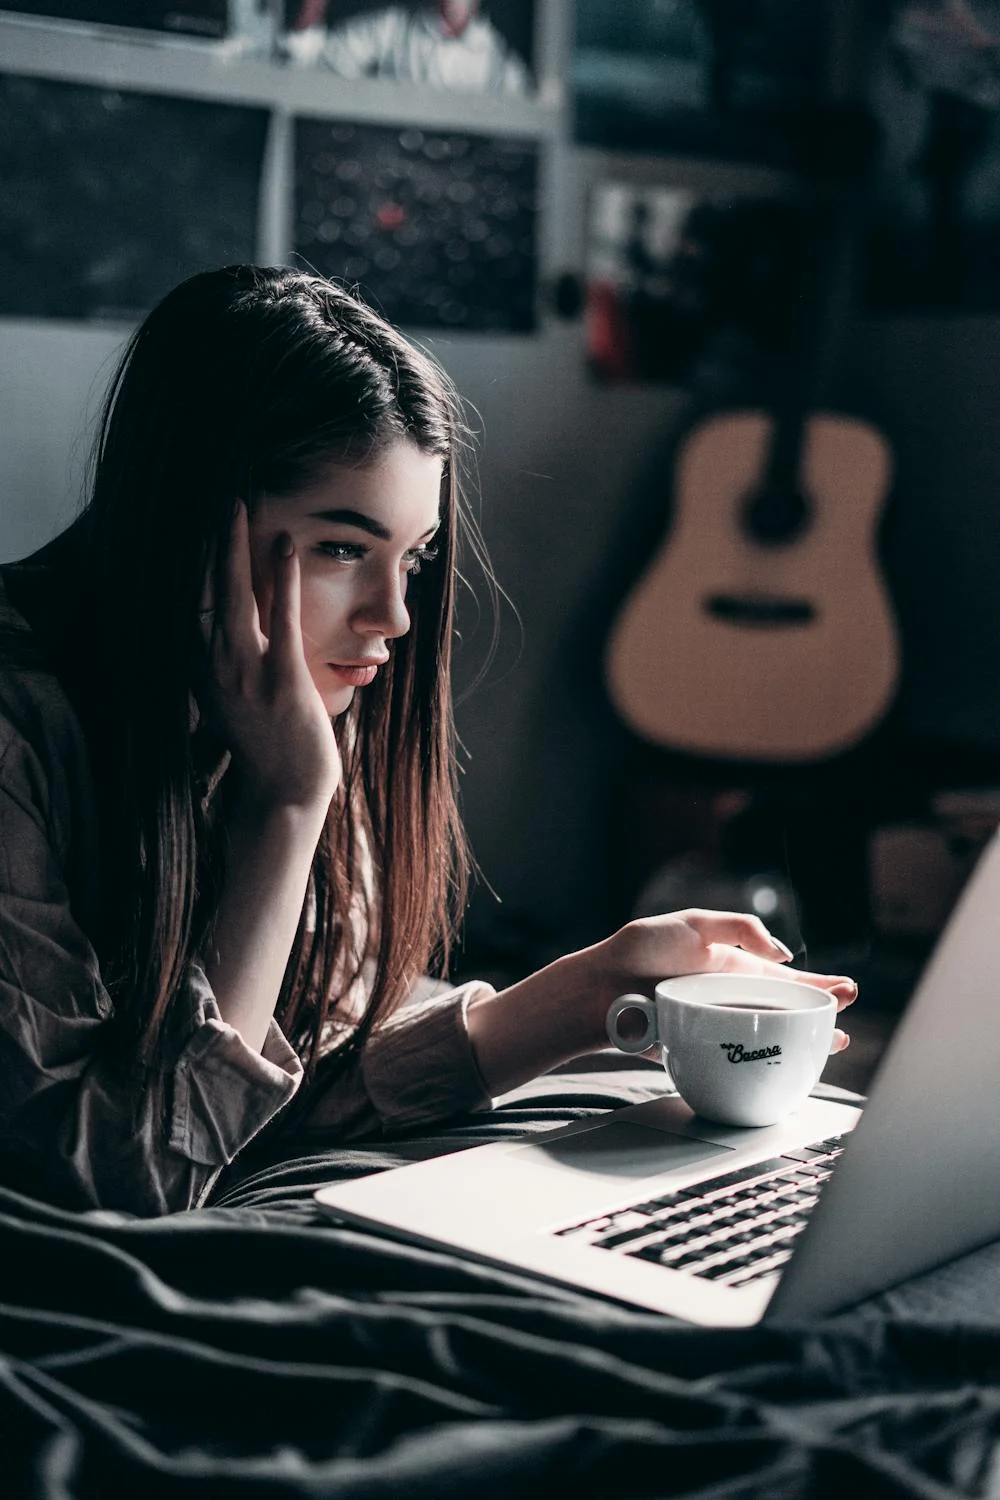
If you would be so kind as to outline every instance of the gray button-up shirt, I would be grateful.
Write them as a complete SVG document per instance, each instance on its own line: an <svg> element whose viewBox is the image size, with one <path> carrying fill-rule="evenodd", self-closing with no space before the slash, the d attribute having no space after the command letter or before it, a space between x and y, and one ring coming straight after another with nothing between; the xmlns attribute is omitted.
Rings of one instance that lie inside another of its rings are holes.
<svg viewBox="0 0 1000 1500"><path fill-rule="evenodd" d="M104 1039L111 1006L90 937L96 918L93 895L99 856L96 801L82 726L58 680L45 667L28 623L14 609L0 581L0 1174L24 1189L79 1209L114 1208L150 1216L202 1203L219 1173L295 1094L303 1080L302 1064L274 1020L260 1054L223 1020L203 968L191 962L169 1010L161 1066L151 1088L139 1089L105 1055ZM348 1140L416 1125L490 1104L471 1051L466 1025L467 1002L489 986L471 983L454 990L429 980L366 1042L351 1073L317 1095L305 1114L307 1123L332 1127Z"/></svg>

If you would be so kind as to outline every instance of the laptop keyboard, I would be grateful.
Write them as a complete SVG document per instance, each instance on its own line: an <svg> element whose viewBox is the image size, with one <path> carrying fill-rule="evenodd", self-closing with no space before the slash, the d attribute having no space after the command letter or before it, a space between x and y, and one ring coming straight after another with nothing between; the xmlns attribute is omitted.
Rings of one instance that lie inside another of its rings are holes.
<svg viewBox="0 0 1000 1500"><path fill-rule="evenodd" d="M744 1286L776 1271L790 1258L794 1244L844 1148L842 1136L835 1136L766 1160L557 1231L559 1235L583 1240L589 1245L699 1276L729 1287Z"/></svg>

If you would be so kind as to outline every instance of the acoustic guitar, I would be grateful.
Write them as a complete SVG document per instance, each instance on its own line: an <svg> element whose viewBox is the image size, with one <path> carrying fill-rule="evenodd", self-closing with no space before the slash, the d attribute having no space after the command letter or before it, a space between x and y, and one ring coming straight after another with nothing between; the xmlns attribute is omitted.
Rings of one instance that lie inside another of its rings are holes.
<svg viewBox="0 0 1000 1500"><path fill-rule="evenodd" d="M628 598L610 635L605 662L608 693L620 716L640 737L659 746L713 758L779 763L815 761L849 749L876 725L892 701L901 664L898 635L877 557L876 532L894 468L888 442L870 423L816 408L811 393L825 381L840 327L850 265L854 195L840 185L820 195L828 220L816 242L826 249L815 266L813 304L801 322L799 352L780 408L718 412L697 424L680 446L675 474L673 522L665 541Z"/></svg>
<svg viewBox="0 0 1000 1500"><path fill-rule="evenodd" d="M796 763L826 757L851 747L880 720L893 698L899 671L898 636L879 568L874 537L893 466L888 445L879 432L861 420L817 413L804 423L798 484L785 503L773 486L775 421L766 411L721 413L699 425L684 444L677 471L676 517L667 546L657 555L628 601L611 638L607 658L607 683L616 710L638 735L658 745L714 758Z"/></svg>

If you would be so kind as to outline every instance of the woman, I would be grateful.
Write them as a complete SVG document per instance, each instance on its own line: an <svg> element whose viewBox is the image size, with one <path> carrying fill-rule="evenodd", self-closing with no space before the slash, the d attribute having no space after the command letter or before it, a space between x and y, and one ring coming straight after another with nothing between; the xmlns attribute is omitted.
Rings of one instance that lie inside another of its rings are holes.
<svg viewBox="0 0 1000 1500"><path fill-rule="evenodd" d="M363 304L322 279L292 271L237 267L193 277L169 295L134 334L113 380L97 442L89 502L76 523L33 558L2 569L0 604L0 1176L74 1208L107 1207L150 1216L203 1203L220 1171L279 1113L359 1138L483 1107L504 1089L604 1043L604 1016L613 997L671 973L709 968L772 969L790 956L753 917L695 912L637 922L500 993L475 982L454 990L421 977L442 972L465 890L466 856L456 809L449 675L457 545L468 528L457 472L464 441L457 397L438 368ZM856 992L851 980L813 976L846 1004Z"/></svg>

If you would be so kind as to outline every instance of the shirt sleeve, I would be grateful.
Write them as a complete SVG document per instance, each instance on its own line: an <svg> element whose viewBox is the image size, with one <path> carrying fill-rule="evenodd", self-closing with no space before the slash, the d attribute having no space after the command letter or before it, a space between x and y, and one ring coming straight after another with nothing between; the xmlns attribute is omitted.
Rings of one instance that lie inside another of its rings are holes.
<svg viewBox="0 0 1000 1500"><path fill-rule="evenodd" d="M161 1056L150 1078L142 1079L110 1058L107 1045L112 1003L102 982L96 955L72 908L63 859L67 836L42 754L0 717L0 1171L12 1185L75 1209L111 1208L148 1216L195 1206L202 1201L220 1170L291 1098L301 1081L302 1065L273 1021L259 1055L223 1020L204 971L192 963L171 1003Z"/></svg>
<svg viewBox="0 0 1000 1500"><path fill-rule="evenodd" d="M467 1009L474 997L495 992L486 982L472 981L456 988L425 978L397 1013L375 1030L364 1046L358 1063L349 1071L336 1073L327 1086L317 1079L314 1101L302 1105L304 1128L335 1129L339 1139L346 1141L389 1135L493 1106L475 1060L467 1028Z"/></svg>

